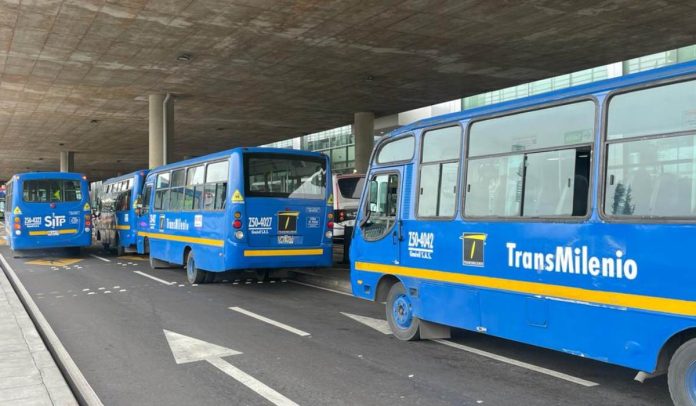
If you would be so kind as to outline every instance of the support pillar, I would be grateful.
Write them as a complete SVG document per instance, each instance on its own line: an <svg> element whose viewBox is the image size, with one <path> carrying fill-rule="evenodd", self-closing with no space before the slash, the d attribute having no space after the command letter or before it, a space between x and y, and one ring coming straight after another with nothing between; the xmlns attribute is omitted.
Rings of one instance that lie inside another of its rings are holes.
<svg viewBox="0 0 696 406"><path fill-rule="evenodd" d="M163 125L163 107L164 95L160 94L151 94L149 97L149 170L164 164L164 148Z"/></svg>
<svg viewBox="0 0 696 406"><path fill-rule="evenodd" d="M369 161L374 142L374 113L370 112L359 112L354 114L353 131L355 139L355 168L357 173L366 173L369 165Z"/></svg>
<svg viewBox="0 0 696 406"><path fill-rule="evenodd" d="M74 172L74 151L60 151L60 172Z"/></svg>

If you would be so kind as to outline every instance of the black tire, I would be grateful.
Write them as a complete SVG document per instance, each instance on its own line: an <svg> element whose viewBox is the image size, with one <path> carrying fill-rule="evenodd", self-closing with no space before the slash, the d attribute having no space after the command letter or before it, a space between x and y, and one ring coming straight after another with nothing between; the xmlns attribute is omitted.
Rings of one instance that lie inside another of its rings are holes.
<svg viewBox="0 0 696 406"><path fill-rule="evenodd" d="M214 282L216 278L216 273L214 272L206 271L206 275L205 278L204 283L214 283Z"/></svg>
<svg viewBox="0 0 696 406"><path fill-rule="evenodd" d="M187 278L190 284L200 284L205 283L207 276L207 272L202 270L197 267L195 259L193 252L189 252L186 262L186 268Z"/></svg>
<svg viewBox="0 0 696 406"><path fill-rule="evenodd" d="M411 341L420 339L420 320L416 317L412 315L412 307L410 304L410 299L402 283L397 281L389 290L385 308L387 321L394 336L403 341ZM395 312L398 313L398 321L395 317ZM409 318L407 313L411 313Z"/></svg>
<svg viewBox="0 0 696 406"><path fill-rule="evenodd" d="M679 347L672 357L668 369L668 384L670 395L675 406L693 406L696 402L696 339L691 339Z"/></svg>
<svg viewBox="0 0 696 406"><path fill-rule="evenodd" d="M143 248L144 254L149 255L150 253L150 248L149 239L147 238L145 238L143 244Z"/></svg>
<svg viewBox="0 0 696 406"><path fill-rule="evenodd" d="M154 258L150 255L149 258L150 267L153 269L158 269L167 268L169 267L169 263L162 261L158 259Z"/></svg>

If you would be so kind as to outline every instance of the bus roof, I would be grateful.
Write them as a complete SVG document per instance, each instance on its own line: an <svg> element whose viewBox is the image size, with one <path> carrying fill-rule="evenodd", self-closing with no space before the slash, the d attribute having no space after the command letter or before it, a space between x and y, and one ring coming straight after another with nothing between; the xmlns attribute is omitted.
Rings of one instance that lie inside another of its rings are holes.
<svg viewBox="0 0 696 406"><path fill-rule="evenodd" d="M127 174L116 177L110 178L103 181L104 185L117 182L124 180L130 179L135 176L139 174L146 177L149 170L145 169L141 169Z"/></svg>
<svg viewBox="0 0 696 406"><path fill-rule="evenodd" d="M14 175L9 179L22 179L20 180L29 179L48 179L46 178L54 179L87 180L86 176L80 173L70 172L26 172L24 173L19 173Z"/></svg>
<svg viewBox="0 0 696 406"><path fill-rule="evenodd" d="M291 155L296 155L316 157L327 157L323 153L300 150L260 147L238 147L231 149L222 151L173 163L157 167L150 170L150 173L154 173L168 170L190 165L228 157L235 153L247 152L254 153L279 153Z"/></svg>
<svg viewBox="0 0 696 406"><path fill-rule="evenodd" d="M570 87L526 97L474 108L430 118L424 119L396 129L386 136L385 139L422 128L431 127L452 122L462 121L474 117L503 112L574 97L604 92L617 88L635 85L645 82L663 79L667 79L677 76L696 73L696 60L618 77Z"/></svg>

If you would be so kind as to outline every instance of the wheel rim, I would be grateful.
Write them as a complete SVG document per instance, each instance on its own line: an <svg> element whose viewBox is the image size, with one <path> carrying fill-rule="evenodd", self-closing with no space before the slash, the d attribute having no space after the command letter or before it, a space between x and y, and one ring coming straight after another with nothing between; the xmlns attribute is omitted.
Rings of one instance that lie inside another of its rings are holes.
<svg viewBox="0 0 696 406"><path fill-rule="evenodd" d="M392 313L394 321L397 327L401 329L407 329L411 326L413 318L412 312L412 308L410 300L406 295L402 293L397 296L393 303L392 308Z"/></svg>
<svg viewBox="0 0 696 406"><path fill-rule="evenodd" d="M193 280L195 276L195 260L191 257L190 256L187 262L187 275L189 280Z"/></svg>
<svg viewBox="0 0 696 406"><path fill-rule="evenodd" d="M696 362L692 362L688 367L685 376L685 386L691 401L694 404L696 404Z"/></svg>

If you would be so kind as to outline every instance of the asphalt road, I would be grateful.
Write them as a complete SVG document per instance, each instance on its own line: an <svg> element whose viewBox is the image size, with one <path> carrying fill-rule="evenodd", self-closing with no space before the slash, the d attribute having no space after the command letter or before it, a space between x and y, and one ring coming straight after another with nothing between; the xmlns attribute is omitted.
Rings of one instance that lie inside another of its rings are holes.
<svg viewBox="0 0 696 406"><path fill-rule="evenodd" d="M451 341L596 383L590 387L433 341L402 342L341 314L345 313L384 320L383 307L345 295L289 282L261 283L254 281L235 281L232 275L221 275L215 284L188 286L183 269L151 270L145 258L119 258L94 250L76 259L62 257L61 253L36 253L30 258L13 259L9 248L2 246L0 252L8 260L93 388L106 405L166 404L171 405L270 405L263 396L204 360L177 365L163 330L188 336L243 353L224 357L225 361L300 405L651 405L671 404L664 376L641 383L632 380L635 371L460 330ZM248 311L309 334L300 335L248 315ZM161 282L135 272L160 278ZM228 309L240 307L245 313Z"/></svg>

